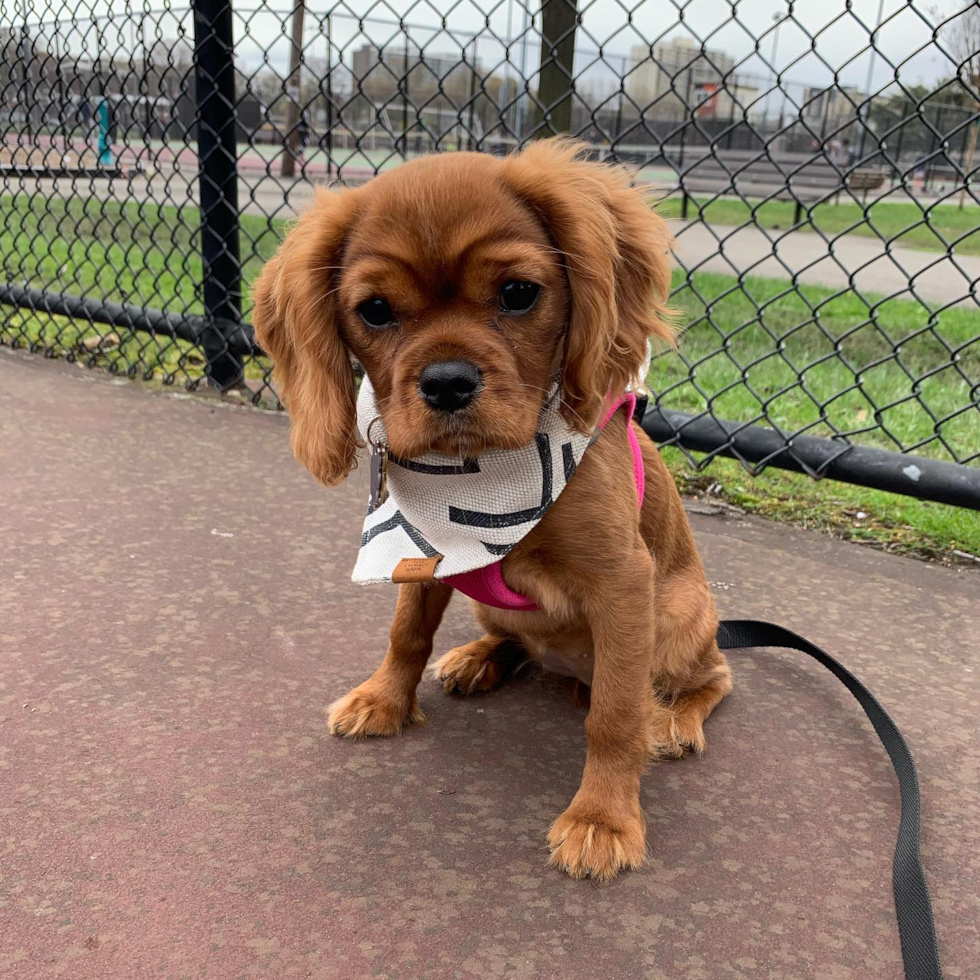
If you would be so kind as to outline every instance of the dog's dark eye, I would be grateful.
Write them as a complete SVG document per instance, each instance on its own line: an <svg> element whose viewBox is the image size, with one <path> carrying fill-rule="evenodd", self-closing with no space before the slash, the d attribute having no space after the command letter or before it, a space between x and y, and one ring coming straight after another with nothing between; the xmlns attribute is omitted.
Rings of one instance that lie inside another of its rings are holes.
<svg viewBox="0 0 980 980"><path fill-rule="evenodd" d="M384 328L394 322L394 315L389 303L381 297L375 297L360 304L357 310L363 321L369 326L376 329Z"/></svg>
<svg viewBox="0 0 980 980"><path fill-rule="evenodd" d="M520 280L509 280L501 288L499 298L499 305L502 310L509 313L524 313L532 308L540 292L540 286L532 282Z"/></svg>

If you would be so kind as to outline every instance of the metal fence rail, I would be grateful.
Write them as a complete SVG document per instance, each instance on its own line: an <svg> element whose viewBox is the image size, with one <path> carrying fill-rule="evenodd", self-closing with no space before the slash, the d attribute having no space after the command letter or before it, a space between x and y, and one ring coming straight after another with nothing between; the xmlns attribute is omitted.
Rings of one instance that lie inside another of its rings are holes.
<svg viewBox="0 0 980 980"><path fill-rule="evenodd" d="M468 0L440 6L406 0L323 3L198 0L196 4L0 0L0 342L193 387L203 381L277 404L267 361L251 340L247 286L317 181L360 182L421 153L471 149L501 154L537 137L568 131L591 145L595 157L626 164L661 197L663 213L676 221L674 300L683 328L679 351L658 354L648 379L656 398L646 426L660 441L681 446L703 468L717 455L733 455L754 471L771 464L980 508L980 200L976 192L980 111L980 7L951 0L939 9L906 0L831 0L825 4L699 5L562 0Z"/></svg>

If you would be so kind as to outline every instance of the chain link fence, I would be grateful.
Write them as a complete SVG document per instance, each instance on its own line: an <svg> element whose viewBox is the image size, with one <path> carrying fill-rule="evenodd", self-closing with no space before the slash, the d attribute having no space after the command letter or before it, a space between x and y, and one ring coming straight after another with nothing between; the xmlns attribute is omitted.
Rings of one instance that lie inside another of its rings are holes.
<svg viewBox="0 0 980 980"><path fill-rule="evenodd" d="M589 144L595 158L624 163L658 196L677 238L673 302L683 325L679 349L656 357L648 380L654 397L645 425L657 439L680 446L702 468L718 455L736 456L751 470L776 465L980 507L980 199L976 191L980 113L980 10L975 3L932 6L900 0L831 0L824 4L692 2L585 0L291 3L203 0L192 5L87 0L0 0L0 262L0 342L191 388L207 381L253 400L278 405L267 361L253 345L247 287L319 181L358 183L420 154L468 149L503 154L536 137L568 131Z"/></svg>

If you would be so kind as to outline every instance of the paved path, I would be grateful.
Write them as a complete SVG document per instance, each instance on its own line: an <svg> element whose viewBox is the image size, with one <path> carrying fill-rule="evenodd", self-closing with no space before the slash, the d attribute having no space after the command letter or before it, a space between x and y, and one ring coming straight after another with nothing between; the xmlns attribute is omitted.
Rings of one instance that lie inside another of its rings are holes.
<svg viewBox="0 0 980 980"><path fill-rule="evenodd" d="M980 301L980 256L961 256L951 259L941 253L891 246L888 250L879 239L856 235L843 235L828 243L820 235L810 232L787 232L697 223L683 224L678 222L674 227L677 240L676 257L683 267L725 274L784 279L796 278L800 282L845 289L851 281L862 293L909 298L919 297L934 304L956 303L976 308Z"/></svg>
<svg viewBox="0 0 980 980"><path fill-rule="evenodd" d="M151 391L89 371L0 348L0 936L0 976L14 980L176 978L362 980L592 980L711 980L738 975L760 980L900 980L900 954L891 903L891 860L899 796L886 756L843 686L799 655L759 650L732 655L737 690L710 722L706 757L650 767L643 790L652 858L647 867L605 886L572 881L545 867L544 830L574 793L584 755L583 719L563 681L525 676L488 697L453 699L427 678L419 692L430 724L399 739L349 744L327 735L323 706L365 677L382 658L395 593L350 585L367 472L336 492L319 489L290 458L285 419L192 396ZM980 675L973 637L980 635L977 574L931 567L761 522L694 516L697 538L724 614L775 618L833 650L871 685L904 730L917 756L923 785L924 850L948 978L972 976L980 956L976 887L980 877ZM457 598L437 639L439 651L474 637L476 628L466 603Z"/></svg>
<svg viewBox="0 0 980 980"><path fill-rule="evenodd" d="M697 223L672 222L677 239L677 259L684 267L731 275L745 275L787 280L795 276L799 282L841 288L847 286L852 272L854 284L864 293L889 296L918 297L931 304L955 303L975 308L980 302L980 256L959 256L954 260L940 253L893 246L888 253L880 240L856 235L841 236L830 246L817 234L805 232L784 232ZM180 206L197 201L197 174L192 170L151 176L137 175L130 180L90 181L76 187L69 181L24 180L23 190L46 195L67 196L92 194L103 198L154 202ZM249 173L239 179L239 203L244 214L290 219L307 207L313 195L313 184L303 181L285 181L276 176ZM909 278L914 281L914 293L909 290Z"/></svg>

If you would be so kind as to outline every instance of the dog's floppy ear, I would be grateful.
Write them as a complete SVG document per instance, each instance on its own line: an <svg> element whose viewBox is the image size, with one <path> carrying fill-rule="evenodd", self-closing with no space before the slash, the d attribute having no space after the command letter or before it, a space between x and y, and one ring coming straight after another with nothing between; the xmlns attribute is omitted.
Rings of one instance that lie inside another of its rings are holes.
<svg viewBox="0 0 980 980"><path fill-rule="evenodd" d="M257 342L273 358L283 401L292 419L291 444L295 455L321 483L331 486L341 482L355 465L358 445L355 414L355 385L349 354L338 332L335 288L345 240L355 209L355 191L336 193L320 189L311 205L287 236L277 255L267 263L253 288L253 319Z"/></svg>
<svg viewBox="0 0 980 980"><path fill-rule="evenodd" d="M517 196L541 218L563 258L569 282L572 306L563 363L564 412L569 423L586 431L597 419L607 395L620 393L631 381L641 380L649 339L659 338L671 344L673 336L666 305L670 290L670 269L667 253L672 240L664 221L653 211L642 189L631 186L629 173L624 169L583 160L584 147L566 139L533 142L521 153L502 162L504 178Z"/></svg>

